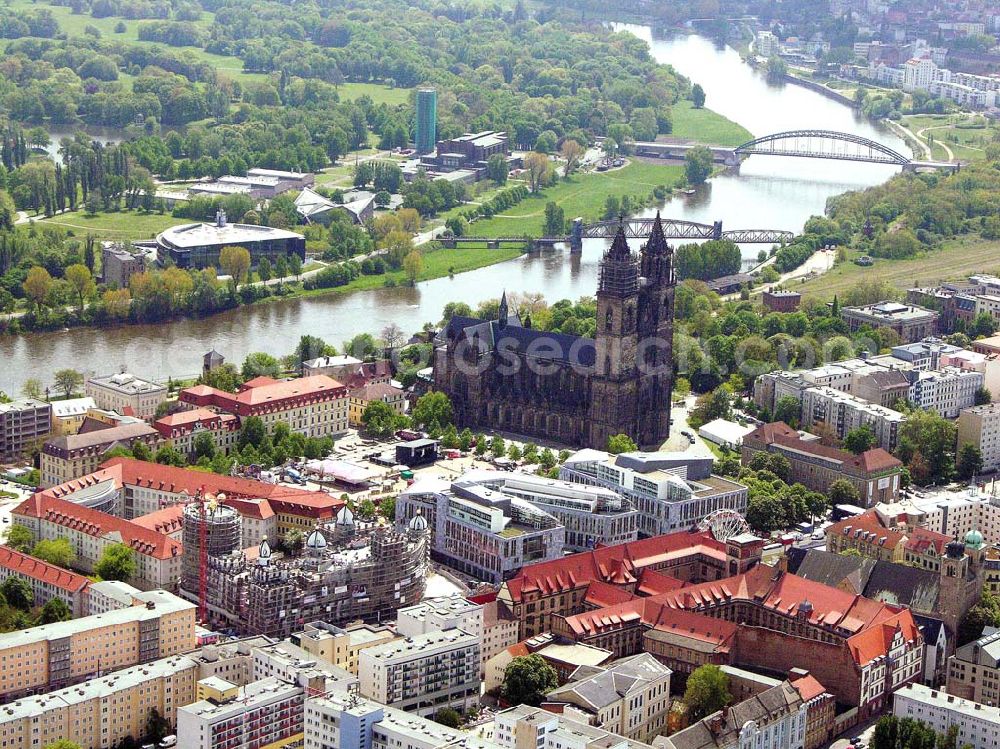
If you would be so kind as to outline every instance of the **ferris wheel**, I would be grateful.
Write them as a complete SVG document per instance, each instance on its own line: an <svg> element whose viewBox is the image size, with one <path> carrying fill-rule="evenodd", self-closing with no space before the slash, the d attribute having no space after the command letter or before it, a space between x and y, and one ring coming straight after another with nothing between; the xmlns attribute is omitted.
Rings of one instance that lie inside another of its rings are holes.
<svg viewBox="0 0 1000 749"><path fill-rule="evenodd" d="M698 525L700 530L710 530L716 540L724 542L737 535L750 532L750 528L745 519L739 512L731 509L719 509L705 516Z"/></svg>

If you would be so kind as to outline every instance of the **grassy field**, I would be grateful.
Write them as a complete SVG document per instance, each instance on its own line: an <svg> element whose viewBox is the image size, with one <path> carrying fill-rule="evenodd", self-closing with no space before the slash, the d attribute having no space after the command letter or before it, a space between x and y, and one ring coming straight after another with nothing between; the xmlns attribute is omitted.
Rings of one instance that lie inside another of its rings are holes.
<svg viewBox="0 0 1000 749"><path fill-rule="evenodd" d="M736 147L751 140L753 136L750 132L740 125L707 108L695 109L690 101L683 100L672 106L673 125L672 136L687 139L704 144Z"/></svg>
<svg viewBox="0 0 1000 749"><path fill-rule="evenodd" d="M113 213L100 213L90 217L82 211L63 213L47 219L38 219L37 223L60 226L79 234L92 233L102 238L115 239L148 239L169 227L190 222L190 220L174 218L168 214L161 215L154 213L147 214L124 211Z"/></svg>
<svg viewBox="0 0 1000 749"><path fill-rule="evenodd" d="M423 268L417 279L418 282L447 276L514 259L522 254L520 250L507 248L489 250L484 248L468 247L460 247L453 249L440 249L422 252L423 258ZM373 276L361 276L348 284L340 287L300 292L300 296L314 296L332 293L341 293L375 289L384 287L387 279L391 279L399 286L407 283L405 272L400 270Z"/></svg>
<svg viewBox="0 0 1000 749"><path fill-rule="evenodd" d="M567 219L581 216L591 221L601 217L607 195L621 196L627 194L643 201L657 185L673 186L683 179L683 165L662 165L633 161L624 168L604 173L594 172L574 176L546 189L539 195L531 196L503 214L473 223L469 228L469 233L478 236L541 236L544 224L544 209L547 202L555 202L563 208Z"/></svg>
<svg viewBox="0 0 1000 749"><path fill-rule="evenodd" d="M342 100L354 100L364 95L368 95L375 104L385 103L390 106L408 103L411 89L405 88L396 88L374 83L359 83L349 82L341 85L338 90Z"/></svg>
<svg viewBox="0 0 1000 749"><path fill-rule="evenodd" d="M902 123L931 146L933 159L949 160L948 148L954 158L963 161L978 160L984 158L984 149L1000 131L996 125L991 125L982 117L959 114L957 115L908 115L903 117Z"/></svg>
<svg viewBox="0 0 1000 749"><path fill-rule="evenodd" d="M1000 271L1000 242L983 240L977 237L955 239L945 244L941 249L929 251L913 258L902 260L875 259L875 265L869 268L858 266L851 262L842 263L823 275L803 283L792 281L788 287L807 296L828 300L835 294L842 295L863 280L877 279L886 281L902 290L916 286L931 286L943 281L960 279L972 273L995 273ZM852 253L851 258L855 257L860 253Z"/></svg>

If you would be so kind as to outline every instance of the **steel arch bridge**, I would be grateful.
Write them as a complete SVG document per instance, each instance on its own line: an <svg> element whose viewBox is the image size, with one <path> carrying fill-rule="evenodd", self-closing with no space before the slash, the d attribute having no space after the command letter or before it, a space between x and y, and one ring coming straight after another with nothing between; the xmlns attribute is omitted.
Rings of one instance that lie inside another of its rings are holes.
<svg viewBox="0 0 1000 749"><path fill-rule="evenodd" d="M661 218L664 235L670 239L693 240L711 240L726 239L738 243L778 244L790 242L794 237L794 232L781 230L759 229L723 230L721 220L711 224L705 224L677 219ZM613 239L618 230L619 226L623 226L626 237L632 239L647 239L651 234L654 218L628 218L623 221L611 220L579 225L579 236L571 236L570 241L587 238L606 239Z"/></svg>
<svg viewBox="0 0 1000 749"><path fill-rule="evenodd" d="M834 131L817 129L788 131L760 137L743 144L735 149L737 156L766 155L830 159L895 165L906 167L912 163L911 159L881 143L861 136Z"/></svg>

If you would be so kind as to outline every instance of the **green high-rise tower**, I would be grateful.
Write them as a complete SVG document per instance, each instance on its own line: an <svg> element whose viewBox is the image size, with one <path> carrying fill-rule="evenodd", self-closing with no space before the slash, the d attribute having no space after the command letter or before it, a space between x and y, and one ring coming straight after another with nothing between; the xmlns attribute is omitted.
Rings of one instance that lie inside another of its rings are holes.
<svg viewBox="0 0 1000 749"><path fill-rule="evenodd" d="M419 89L416 96L416 124L415 141L417 154L431 153L434 149L436 144L436 89Z"/></svg>

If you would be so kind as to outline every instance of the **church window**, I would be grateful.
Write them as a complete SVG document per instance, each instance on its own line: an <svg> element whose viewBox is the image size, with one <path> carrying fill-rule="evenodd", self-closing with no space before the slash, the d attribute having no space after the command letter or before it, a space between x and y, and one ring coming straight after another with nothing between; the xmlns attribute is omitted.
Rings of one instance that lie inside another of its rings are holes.
<svg viewBox="0 0 1000 749"><path fill-rule="evenodd" d="M613 314L611 310L609 309L606 314L606 330L610 331L612 327Z"/></svg>

